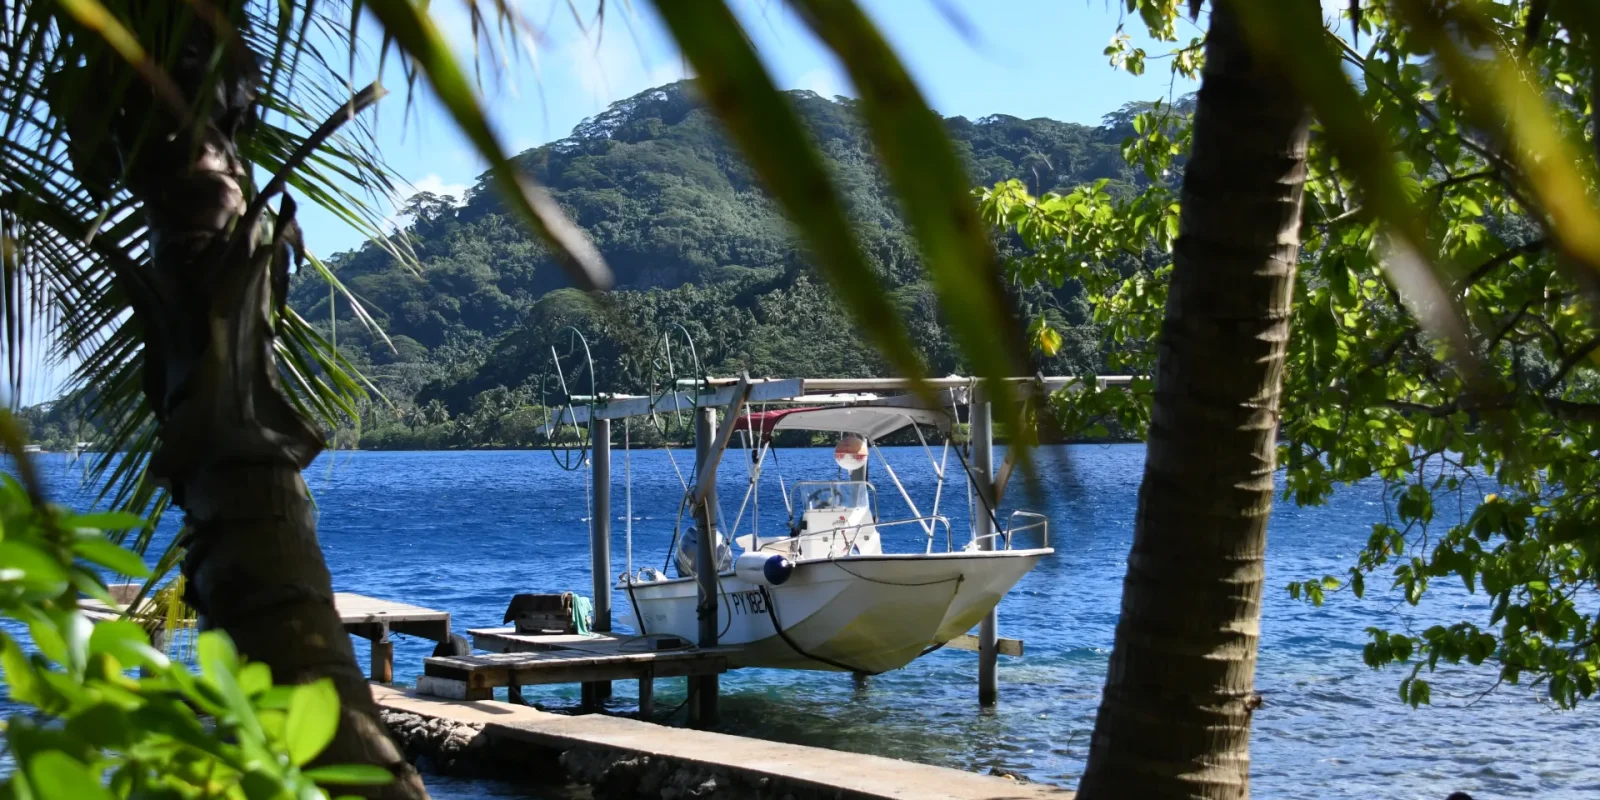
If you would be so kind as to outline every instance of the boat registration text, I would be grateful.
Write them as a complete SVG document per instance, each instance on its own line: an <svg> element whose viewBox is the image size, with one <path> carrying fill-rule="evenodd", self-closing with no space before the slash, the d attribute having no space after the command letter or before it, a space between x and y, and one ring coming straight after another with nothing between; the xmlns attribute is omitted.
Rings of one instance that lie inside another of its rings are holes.
<svg viewBox="0 0 1600 800"><path fill-rule="evenodd" d="M767 611L766 599L759 590L731 592L728 596L730 606L734 613L745 615L765 615Z"/></svg>

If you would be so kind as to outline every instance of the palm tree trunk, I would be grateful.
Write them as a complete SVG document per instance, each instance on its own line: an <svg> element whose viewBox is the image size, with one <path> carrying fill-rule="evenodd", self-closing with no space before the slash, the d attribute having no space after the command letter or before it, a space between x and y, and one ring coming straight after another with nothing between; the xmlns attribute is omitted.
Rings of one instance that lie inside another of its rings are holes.
<svg viewBox="0 0 1600 800"><path fill-rule="evenodd" d="M201 615L202 626L227 631L244 657L267 664L278 684L331 678L341 699L341 721L336 737L317 763L362 763L380 765L398 778L374 796L426 799L421 781L380 725L374 702L334 606L331 579L317 540L314 511L300 473L323 448L322 437L300 417L279 391L271 317L287 276L285 229L292 224L292 207L282 208L269 237L242 221L249 206L247 166L240 157L235 138L247 131L254 114L254 56L238 60L201 103L214 42L205 25L188 24L148 25L144 30L184 31L176 62L167 70L187 105L210 112L198 125L136 87L118 97L123 105L112 143L127 169L127 187L144 205L151 246L149 267L118 274L144 333L144 390L159 423L159 446L149 468L185 513L187 598ZM150 3L144 10L151 15L187 13L185 3ZM127 68L113 57L86 68L114 73ZM164 42L145 42L149 52L171 52Z"/></svg>
<svg viewBox="0 0 1600 800"><path fill-rule="evenodd" d="M1250 731L1267 524L1274 486L1275 444L1295 271L1309 119L1308 111L1276 66L1253 56L1227 2L1214 3L1204 73L1195 113L1193 148L1183 181L1181 226L1159 348L1147 457L1115 643L1079 796L1083 798L1247 798Z"/></svg>

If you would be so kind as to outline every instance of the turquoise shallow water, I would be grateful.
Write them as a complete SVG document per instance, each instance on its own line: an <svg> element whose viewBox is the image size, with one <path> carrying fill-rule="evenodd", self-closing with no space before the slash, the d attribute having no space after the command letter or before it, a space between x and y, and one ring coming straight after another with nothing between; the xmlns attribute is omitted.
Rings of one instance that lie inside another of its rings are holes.
<svg viewBox="0 0 1600 800"><path fill-rule="evenodd" d="M1372 672L1360 660L1367 625L1422 629L1434 623L1484 618L1482 598L1445 582L1421 609L1376 590L1360 601L1340 594L1319 610L1287 598L1286 582L1343 571L1383 512L1379 484L1347 488L1322 508L1277 507L1271 522L1258 688L1266 699L1254 721L1252 781L1256 797L1438 798L1460 789L1480 797L1600 797L1600 760L1592 744L1600 711L1557 712L1546 707L1536 689L1504 688L1467 707L1495 678L1490 668L1442 670L1433 677L1435 706L1414 712L1396 698L1401 671ZM723 731L983 771L996 766L1045 782L1072 785L1081 772L1112 640L1143 457L1143 447L1083 445L1044 449L1042 475L1055 553L1022 581L1001 606L1001 634L1026 640L1026 657L1002 660L1000 707L984 712L976 704L976 655L942 650L858 688L842 674L748 670L723 677ZM337 589L403 600L452 611L457 629L498 625L509 597L516 592L588 591L590 584L585 473L563 473L543 451L342 454L323 456L306 474L320 507L320 532ZM663 563L680 489L667 453L643 450L632 455L635 565ZM889 448L886 455L925 514L935 492L921 448ZM788 479L832 476L829 449L783 451L781 469ZM538 790L441 780L434 782L435 797L539 797ZM735 515L748 481L741 454L729 454L719 484L726 520ZM396 645L396 680L413 682L433 643L403 638ZM64 502L75 496L77 469L63 455L40 458ZM624 565L622 453L616 452L613 567L619 573ZM761 499L763 525L775 530L784 512L770 464ZM524 691L548 708L576 706L576 686ZM964 530L965 498L954 483L941 508ZM660 714L682 700L681 680L657 688ZM905 510L891 483L879 484L885 517ZM631 710L632 683L620 683L614 709ZM617 597L618 621L624 620L626 597ZM677 453L680 469L693 456Z"/></svg>

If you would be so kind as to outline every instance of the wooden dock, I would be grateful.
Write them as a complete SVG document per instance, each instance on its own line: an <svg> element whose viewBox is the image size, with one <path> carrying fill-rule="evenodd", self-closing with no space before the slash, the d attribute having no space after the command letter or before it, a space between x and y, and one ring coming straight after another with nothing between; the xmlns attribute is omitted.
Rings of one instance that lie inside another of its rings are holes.
<svg viewBox="0 0 1600 800"><path fill-rule="evenodd" d="M393 647L390 632L419 637L441 643L449 643L451 636L450 613L408 604L380 599L352 593L335 593L335 605L347 633L370 640L371 646L371 680L387 683L393 682Z"/></svg>
<svg viewBox="0 0 1600 800"><path fill-rule="evenodd" d="M530 760L538 753L563 754L562 764L570 763L572 753L591 753L602 759L609 756L617 762L662 761L707 773L720 785L732 781L733 797L741 786L750 788L749 795L864 800L899 800L944 798L948 800L1071 800L1074 794L1064 789L883 757L652 724L626 718L597 714L569 716L493 701L449 702L374 684L373 697L385 711L481 727L477 735L521 744Z"/></svg>
<svg viewBox="0 0 1600 800"><path fill-rule="evenodd" d="M371 680L387 683L393 681L393 646L389 633L409 635L442 643L451 641L450 613L399 602L385 600L353 593L336 593L334 598L336 609L347 632L371 642ZM125 613L127 603L131 602L142 588L140 584L115 584L107 587L118 605L111 606L94 599L80 599L79 609L93 622L117 619Z"/></svg>
<svg viewBox="0 0 1600 800"><path fill-rule="evenodd" d="M608 634L558 635L517 634L514 628L469 629L474 649L488 651L489 655L426 658L423 675L418 682L419 693L459 700L490 700L495 687L507 687L511 702L519 703L521 686L638 680L640 715L647 718L652 711L654 679L719 674L728 670L726 652L718 648L701 649L686 645L662 649L659 637L620 637Z"/></svg>

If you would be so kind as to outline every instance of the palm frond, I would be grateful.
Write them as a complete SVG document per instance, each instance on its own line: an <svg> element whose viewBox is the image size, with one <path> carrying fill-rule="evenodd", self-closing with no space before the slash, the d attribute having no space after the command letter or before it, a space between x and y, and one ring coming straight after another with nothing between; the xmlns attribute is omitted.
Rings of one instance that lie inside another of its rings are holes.
<svg viewBox="0 0 1600 800"><path fill-rule="evenodd" d="M0 213L5 229L9 292L0 311L12 397L18 396L33 339L25 332L36 326L47 342L50 361L78 363L67 383L66 392L101 429L100 451L89 462L86 480L100 488L95 501L157 517L169 502L147 478L148 459L156 440L153 415L143 393L140 326L119 278L140 269L148 252L143 217L134 200L75 163L67 121L53 115L46 87L63 88L63 74L80 52L59 21L52 25L48 14L8 14L0 23L0 56L10 68L0 80L0 106L6 138L0 142ZM285 174L290 187L369 235L403 263L415 263L404 241L385 236L379 205L393 195L394 177L378 157L370 127L350 126L315 147L308 164ZM261 99L267 118L241 143L247 159L270 173L279 173L295 152L304 148L318 120L350 97L341 74L327 67L310 83L285 84ZM350 411L364 391L341 358L304 350L328 345L303 337L286 337L282 345L296 361L317 364L320 372L309 381L289 382L293 394L330 428L338 423L333 415ZM132 545L143 551L154 528L146 528ZM77 86L67 90L83 93L97 87ZM329 62L315 57L306 61L326 67Z"/></svg>
<svg viewBox="0 0 1600 800"><path fill-rule="evenodd" d="M150 253L143 211L126 189L122 166L93 157L112 123L110 110L152 88L168 106L181 102L165 76L176 56L142 44L153 18L206 27L216 33L217 51L203 86L215 86L221 70L254 56L263 62L256 100L260 118L237 139L241 156L261 173L363 234L402 265L420 270L407 238L389 233L385 217L401 180L381 159L371 119L360 117L323 125L352 109L363 10L401 31L386 38L375 72L392 49L405 60L409 86L422 74L450 100L451 111L471 135L529 220L539 222L551 243L590 284L605 284L610 275L587 240L554 207L513 175L458 67L423 13L405 2L370 7L359 0L170 0L166 3L125 0L37 0L0 5L0 256L6 269L0 288L0 323L11 395L15 400L37 360L75 364L64 391L103 432L85 478L100 489L95 502L157 516L170 502L146 475L157 431L142 379L143 328L130 294ZM280 377L292 405L330 430L357 410L374 387L292 310L282 309L277 318ZM510 2L469 2L476 41L490 59L532 45L536 35ZM385 339L375 320L326 264L301 246L307 265L343 296L363 324ZM88 106L107 109L95 125L73 126L57 109ZM246 189L269 228L287 224L264 206L274 186ZM149 544L150 526L132 544L141 551ZM492 14L498 36L485 36ZM188 118L201 120L208 111L195 108Z"/></svg>
<svg viewBox="0 0 1600 800"><path fill-rule="evenodd" d="M578 285L585 289L609 289L611 274L602 257L584 233L571 221L548 194L516 169L490 126L477 97L444 40L424 10L405 2L378 2L367 7L384 25L386 44L393 44L405 55L408 81L414 83L419 72L424 75L457 125L488 163L491 173L513 212L550 244L553 255ZM473 14L478 14L476 3L472 3Z"/></svg>

